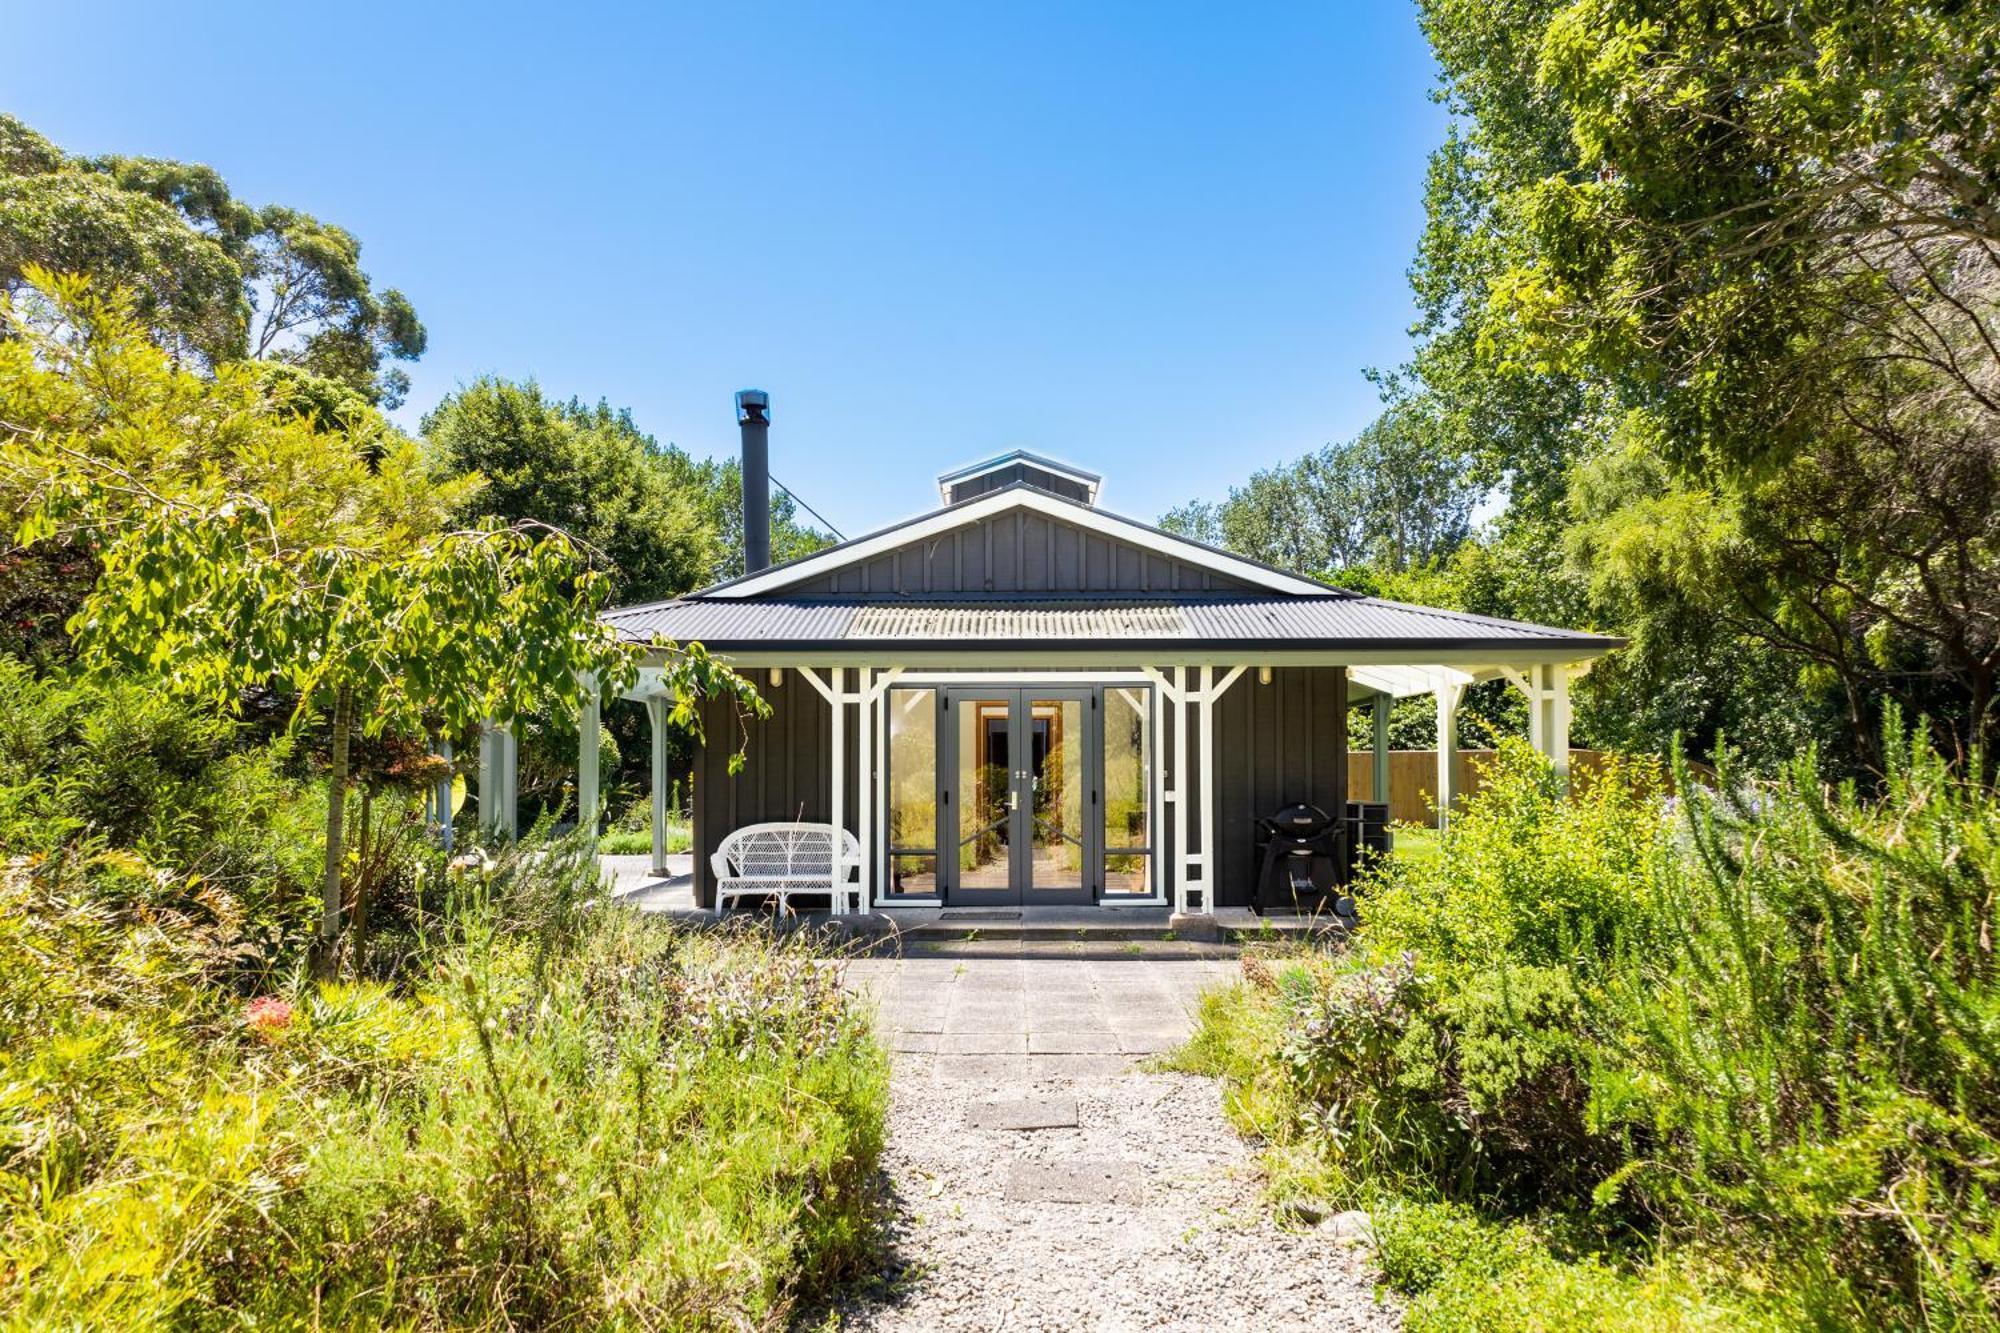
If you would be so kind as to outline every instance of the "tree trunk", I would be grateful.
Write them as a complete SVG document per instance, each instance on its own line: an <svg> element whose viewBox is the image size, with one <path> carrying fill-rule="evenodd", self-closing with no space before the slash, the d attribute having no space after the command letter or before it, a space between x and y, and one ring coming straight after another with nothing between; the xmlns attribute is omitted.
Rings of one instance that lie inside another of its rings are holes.
<svg viewBox="0 0 2000 1333"><path fill-rule="evenodd" d="M1985 784L1992 778L1995 766L1995 756L1989 747L1990 716L1993 708L1994 686L1994 671L1984 664L1976 666L1971 673L1968 736L1970 752L1967 758L1967 768L1974 781Z"/></svg>
<svg viewBox="0 0 2000 1333"><path fill-rule="evenodd" d="M344 686L337 691L334 707L331 766L329 772L323 891L323 909L319 940L319 969L322 975L330 975L334 966L335 946L341 930L342 912L342 875L345 796L349 777L349 748L353 706L351 690Z"/></svg>
<svg viewBox="0 0 2000 1333"><path fill-rule="evenodd" d="M349 926L349 952L359 977L373 886L377 872L376 859L379 853L372 825L372 786L365 781L361 784L358 834L358 871Z"/></svg>

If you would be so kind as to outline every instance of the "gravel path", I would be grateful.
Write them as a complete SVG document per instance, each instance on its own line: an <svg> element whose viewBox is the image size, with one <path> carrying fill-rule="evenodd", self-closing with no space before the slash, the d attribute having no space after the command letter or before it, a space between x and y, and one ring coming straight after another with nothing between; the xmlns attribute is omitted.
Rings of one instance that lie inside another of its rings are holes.
<svg viewBox="0 0 2000 1333"><path fill-rule="evenodd" d="M1285 1232L1271 1223L1250 1151L1222 1119L1219 1088L1211 1079L1139 1071L1136 1062L1183 1039L1194 994L1235 971L1233 960L1201 958L1190 947L1154 946L1104 957L1038 956L988 945L976 956L937 955L851 964L850 981L876 997L896 1058L885 1164L897 1201L892 1268L879 1300L842 1311L841 1329L1021 1331L1170 1330L1368 1330L1397 1328L1394 1311L1377 1302L1366 1254L1318 1234Z"/></svg>

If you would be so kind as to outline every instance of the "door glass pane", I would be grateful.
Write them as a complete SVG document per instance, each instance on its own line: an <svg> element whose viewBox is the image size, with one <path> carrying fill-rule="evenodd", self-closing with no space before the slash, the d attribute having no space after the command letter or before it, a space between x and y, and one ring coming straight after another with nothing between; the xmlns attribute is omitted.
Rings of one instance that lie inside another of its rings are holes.
<svg viewBox="0 0 2000 1333"><path fill-rule="evenodd" d="M1032 859L1030 886L1036 890L1075 889L1084 884L1085 808L1088 792L1084 772L1086 740L1083 699L1031 700L1028 707L1032 809L1030 828Z"/></svg>
<svg viewBox="0 0 2000 1333"><path fill-rule="evenodd" d="M894 688L887 696L888 758L888 818L892 893L932 897L937 892L936 823L938 785L936 692L929 688Z"/></svg>
<svg viewBox="0 0 2000 1333"><path fill-rule="evenodd" d="M1149 870L1151 838L1149 812L1150 790L1150 692L1142 687L1109 687L1104 693L1104 802L1105 893L1147 894L1150 890Z"/></svg>
<svg viewBox="0 0 2000 1333"><path fill-rule="evenodd" d="M1006 889L1010 887L1010 699L992 700L964 699L957 704L958 725L957 822L958 886L968 889Z"/></svg>

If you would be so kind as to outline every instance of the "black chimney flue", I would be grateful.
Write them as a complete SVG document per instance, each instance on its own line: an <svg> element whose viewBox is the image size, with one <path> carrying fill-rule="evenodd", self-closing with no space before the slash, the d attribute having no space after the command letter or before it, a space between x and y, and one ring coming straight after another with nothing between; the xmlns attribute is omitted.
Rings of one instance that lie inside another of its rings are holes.
<svg viewBox="0 0 2000 1333"><path fill-rule="evenodd" d="M770 491L768 457L769 395L761 390L747 389L738 392L735 397L741 440L743 536L746 574L755 573L770 566Z"/></svg>

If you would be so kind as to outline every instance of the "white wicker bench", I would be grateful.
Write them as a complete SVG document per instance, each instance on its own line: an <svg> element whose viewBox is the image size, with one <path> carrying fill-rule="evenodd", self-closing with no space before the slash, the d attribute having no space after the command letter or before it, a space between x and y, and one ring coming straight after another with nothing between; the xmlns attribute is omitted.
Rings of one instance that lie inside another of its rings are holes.
<svg viewBox="0 0 2000 1333"><path fill-rule="evenodd" d="M827 894L834 912L845 911L848 899L859 910L860 849L853 833L826 824L782 822L750 825L727 834L709 859L717 883L716 910L726 910L733 897L773 896L781 912L789 910L789 897L795 893Z"/></svg>

